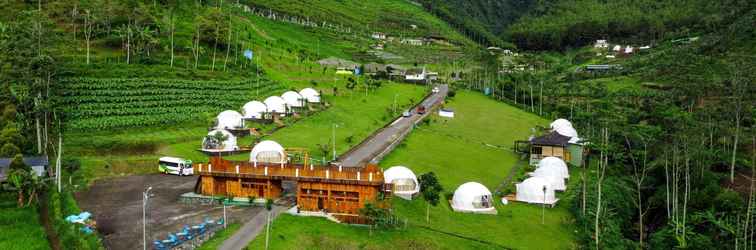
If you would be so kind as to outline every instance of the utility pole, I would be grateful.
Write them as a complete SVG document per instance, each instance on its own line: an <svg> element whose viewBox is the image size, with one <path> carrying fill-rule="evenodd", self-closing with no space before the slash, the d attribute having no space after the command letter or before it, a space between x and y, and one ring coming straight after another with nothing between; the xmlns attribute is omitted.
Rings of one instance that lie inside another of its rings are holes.
<svg viewBox="0 0 756 250"><path fill-rule="evenodd" d="M545 186L543 186L543 193L544 201L542 205L542 224L545 224L545 211L546 199L546 195L547 187Z"/></svg>
<svg viewBox="0 0 756 250"><path fill-rule="evenodd" d="M151 191L152 187L150 186L142 193L143 195L143 224L142 222L143 228L143 250L147 250L146 231L146 209L149 196L149 192Z"/></svg>

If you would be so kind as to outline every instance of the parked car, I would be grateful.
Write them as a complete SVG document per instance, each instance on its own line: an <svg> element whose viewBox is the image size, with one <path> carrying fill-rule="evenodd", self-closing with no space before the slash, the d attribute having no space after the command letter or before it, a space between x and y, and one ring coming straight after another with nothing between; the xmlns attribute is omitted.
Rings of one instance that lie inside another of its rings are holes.
<svg viewBox="0 0 756 250"><path fill-rule="evenodd" d="M440 91L440 89L438 87L434 87L432 90L433 93L439 93Z"/></svg>
<svg viewBox="0 0 756 250"><path fill-rule="evenodd" d="M159 171L166 174L172 174L182 176L193 175L192 161L174 157L161 157L159 160Z"/></svg>
<svg viewBox="0 0 756 250"><path fill-rule="evenodd" d="M422 105L421 105L416 108L416 112L419 114L425 114L426 111L426 107Z"/></svg>
<svg viewBox="0 0 756 250"><path fill-rule="evenodd" d="M402 113L402 116L405 117L410 117L412 115L410 111L406 111Z"/></svg>

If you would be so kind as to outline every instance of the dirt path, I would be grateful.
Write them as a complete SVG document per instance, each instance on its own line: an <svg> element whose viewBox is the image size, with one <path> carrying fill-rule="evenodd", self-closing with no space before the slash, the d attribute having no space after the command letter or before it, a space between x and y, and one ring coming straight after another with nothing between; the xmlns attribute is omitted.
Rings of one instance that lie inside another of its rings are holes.
<svg viewBox="0 0 756 250"><path fill-rule="evenodd" d="M51 249L56 250L60 250L62 249L57 233L54 229L51 221L49 215L48 199L49 199L48 195L45 191L39 198L39 218L40 222L44 227L47 238L50 244Z"/></svg>

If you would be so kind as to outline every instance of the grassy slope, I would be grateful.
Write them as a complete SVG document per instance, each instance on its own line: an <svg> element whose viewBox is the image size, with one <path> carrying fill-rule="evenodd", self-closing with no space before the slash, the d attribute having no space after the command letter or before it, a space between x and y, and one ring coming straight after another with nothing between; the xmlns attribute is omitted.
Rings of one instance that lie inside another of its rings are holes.
<svg viewBox="0 0 756 250"><path fill-rule="evenodd" d="M417 175L430 171L436 173L446 191L453 192L456 187L467 181L479 181L493 191L506 177L517 161L516 155L508 150L514 140L528 138L531 126L545 125L547 121L511 106L494 101L476 93L461 92L446 106L455 109L456 117L448 120L437 118L429 125L418 128L408 137L404 144L387 157L380 165L385 168L395 165L409 166ZM495 216L454 213L444 201L437 207L431 208L431 229L478 239L509 247L521 249L564 249L572 247L573 238L570 232L571 217L566 208L568 194L561 195L562 202L555 208L546 210L545 225L540 224L540 207L526 204L497 205L499 214ZM431 249L442 248L469 249L484 248L492 246L455 238L455 242L444 235L418 227L426 225L425 220L426 203L420 199L409 201L394 199L393 209L400 217L407 218L411 226L409 231L387 232L381 234L381 241L371 238L367 229L328 223L323 220L281 217L279 223L287 225L283 232L275 230L274 237L281 232L286 238L275 238L274 249L287 249L291 248L312 249L320 248L319 242L351 242L355 246L365 246L379 248L406 248L404 239L418 240L421 245ZM508 149L498 149L484 144L500 146ZM257 246L261 242L259 237L251 246ZM292 238L288 235L299 235Z"/></svg>
<svg viewBox="0 0 756 250"><path fill-rule="evenodd" d="M3 193L0 197L0 249L14 250L29 249L50 249L45 233L41 224L39 223L38 214L35 207L17 208L16 203L16 196L10 193Z"/></svg>

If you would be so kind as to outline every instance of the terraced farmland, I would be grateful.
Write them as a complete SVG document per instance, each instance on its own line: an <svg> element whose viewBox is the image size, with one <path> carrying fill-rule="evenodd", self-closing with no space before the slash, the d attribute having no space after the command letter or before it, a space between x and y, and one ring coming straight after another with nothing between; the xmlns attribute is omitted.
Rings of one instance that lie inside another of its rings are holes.
<svg viewBox="0 0 756 250"><path fill-rule="evenodd" d="M119 128L174 124L194 119L206 119L225 109L233 109L238 110L244 103L253 99L258 95L263 98L283 91L284 87L272 81L267 80L253 81L209 81L162 79L109 79L87 78L70 78L62 81L62 100L64 107L66 126L70 130L83 131L96 129L103 130Z"/></svg>

